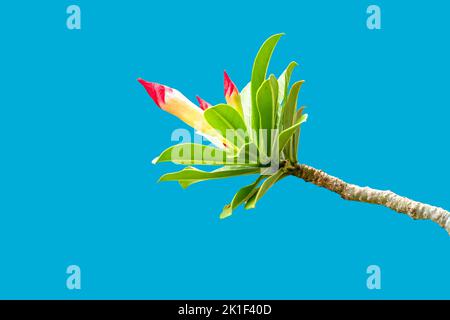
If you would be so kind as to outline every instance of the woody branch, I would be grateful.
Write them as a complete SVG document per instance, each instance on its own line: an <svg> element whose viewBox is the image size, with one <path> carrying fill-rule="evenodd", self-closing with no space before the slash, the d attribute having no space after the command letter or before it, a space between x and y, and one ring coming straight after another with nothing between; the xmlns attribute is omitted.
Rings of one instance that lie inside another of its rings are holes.
<svg viewBox="0 0 450 320"><path fill-rule="evenodd" d="M285 166L289 173L306 181L334 192L340 195L343 199L376 204L384 206L397 212L405 214L414 219L429 220L433 221L442 227L450 234L450 213L442 208L415 201L405 197L400 196L389 190L379 190L360 186L348 183L340 179L307 165L301 164L297 164L293 166Z"/></svg>

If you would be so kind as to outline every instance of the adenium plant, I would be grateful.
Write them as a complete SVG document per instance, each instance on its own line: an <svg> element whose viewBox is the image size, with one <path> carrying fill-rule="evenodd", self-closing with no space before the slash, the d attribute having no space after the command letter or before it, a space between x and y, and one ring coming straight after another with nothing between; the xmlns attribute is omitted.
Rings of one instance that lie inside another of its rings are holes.
<svg viewBox="0 0 450 320"><path fill-rule="evenodd" d="M246 175L256 175L254 182L239 189L229 204L223 208L220 218L229 217L238 206L244 205L245 209L252 209L268 190L286 176L294 176L339 194L343 199L378 204L407 215L414 219L429 219L439 224L450 234L450 213L444 209L419 202L400 196L390 191L379 190L347 183L340 179L298 161L298 149L301 124L307 120L307 114L303 113L304 107L298 108L297 101L303 81L297 81L290 86L291 75L297 63L292 61L278 78L274 74L267 75L268 65L276 45L283 34L275 34L268 38L261 46L254 61L250 82L240 91L224 71L224 90L225 102L213 105L197 96L198 106L192 102L177 90L157 83L138 79L155 103L163 110L177 117L210 141L210 145L195 143L182 143L168 148L153 160L154 164L165 162L188 165L180 171L166 174L161 177L159 181L177 181L184 189L195 183L213 179L220 179ZM217 165L222 167L212 171L205 171L192 166Z"/></svg>

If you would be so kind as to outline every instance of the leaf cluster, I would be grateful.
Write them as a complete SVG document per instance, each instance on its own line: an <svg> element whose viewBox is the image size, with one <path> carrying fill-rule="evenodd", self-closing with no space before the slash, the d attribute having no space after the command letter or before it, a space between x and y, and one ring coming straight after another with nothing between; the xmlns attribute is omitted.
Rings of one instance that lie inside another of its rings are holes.
<svg viewBox="0 0 450 320"><path fill-rule="evenodd" d="M286 168L286 164L294 164L298 162L297 156L300 133L300 125L307 120L307 114L303 114L304 107L297 108L298 95L304 81L297 81L290 86L291 76L297 63L292 61L278 78L273 74L267 75L269 63L275 48L283 34L274 34L263 43L256 56L252 69L251 80L239 93L243 112L239 112L229 104L219 104L211 107L204 111L204 116L209 125L217 131L224 139L227 148L191 143L184 143L173 146L167 149L154 159L152 163L171 162L188 166L180 171L166 174L161 177L159 181L176 181L184 188L196 183L208 180L226 178L245 175L259 175L254 182L239 189L230 203L225 206L220 216L222 218L229 217L236 208L242 204L248 209L254 208L256 204L271 187L289 174ZM220 165L219 169L212 171L206 171L193 167L195 165Z"/></svg>

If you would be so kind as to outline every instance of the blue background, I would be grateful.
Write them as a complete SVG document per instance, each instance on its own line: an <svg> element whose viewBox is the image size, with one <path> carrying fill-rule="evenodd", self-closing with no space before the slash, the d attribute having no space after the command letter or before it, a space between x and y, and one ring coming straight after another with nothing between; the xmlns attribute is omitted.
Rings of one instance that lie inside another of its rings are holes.
<svg viewBox="0 0 450 320"><path fill-rule="evenodd" d="M441 1L414 2L406 1L260 1L254 3L231 0L225 2L175 1L27 1L2 3L0 15L0 93L0 298L274 298L450 298L450 237L436 223L412 220L383 207L344 201L337 195L292 177L279 182L259 203L254 211L239 209L233 217L221 222L217 216L239 187L251 181L250 177L197 184L184 191L175 183L155 183L160 175L179 168L172 164L152 166L150 160L169 145L172 130L183 126L180 121L158 109L135 79L139 77L173 86L193 100L196 93L212 103L223 101L222 73L225 68L240 89L249 81L253 58L263 40L273 33L286 32L274 54L270 70L278 75L292 59L300 63L293 79L306 79L299 102L308 106L309 120L303 127L300 150L301 161L357 184L392 190L414 199L449 209L448 120L450 116L448 22L449 5ZM382 9L382 30L369 31L366 27L366 7L374 2ZM73 3L82 7L82 31L66 29L66 8ZM366 289L366 268L373 263L382 268L382 291ZM73 263L82 269L82 290L66 289L66 268Z"/></svg>

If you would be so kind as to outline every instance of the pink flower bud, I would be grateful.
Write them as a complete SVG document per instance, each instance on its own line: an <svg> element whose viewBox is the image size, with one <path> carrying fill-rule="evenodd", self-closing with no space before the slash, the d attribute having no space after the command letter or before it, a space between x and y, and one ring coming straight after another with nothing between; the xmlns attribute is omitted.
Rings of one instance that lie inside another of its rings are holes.
<svg viewBox="0 0 450 320"><path fill-rule="evenodd" d="M229 77L225 70L224 73L224 94L226 98L230 97L233 94L237 94L239 93L237 88L236 86Z"/></svg>
<svg viewBox="0 0 450 320"><path fill-rule="evenodd" d="M204 111L202 110L208 103L204 101L203 106L200 108L184 96L182 93L175 89L156 83L149 82L142 79L138 79L155 103L163 110L177 117L187 124L205 135L212 137L212 139L225 143L225 139L214 129L207 122L203 115Z"/></svg>
<svg viewBox="0 0 450 320"><path fill-rule="evenodd" d="M167 86L161 85L157 83L152 83L139 78L138 80L144 87L150 96L158 106L158 107L162 108L160 107L165 104L166 97L166 93L171 94L173 90Z"/></svg>
<svg viewBox="0 0 450 320"><path fill-rule="evenodd" d="M211 104L201 98L197 95L196 97L199 103L200 108L203 110L205 110L212 106Z"/></svg>
<svg viewBox="0 0 450 320"><path fill-rule="evenodd" d="M243 114L241 100L239 92L236 86L229 77L225 70L224 72L224 93L227 104L231 105L232 106L243 116Z"/></svg>

